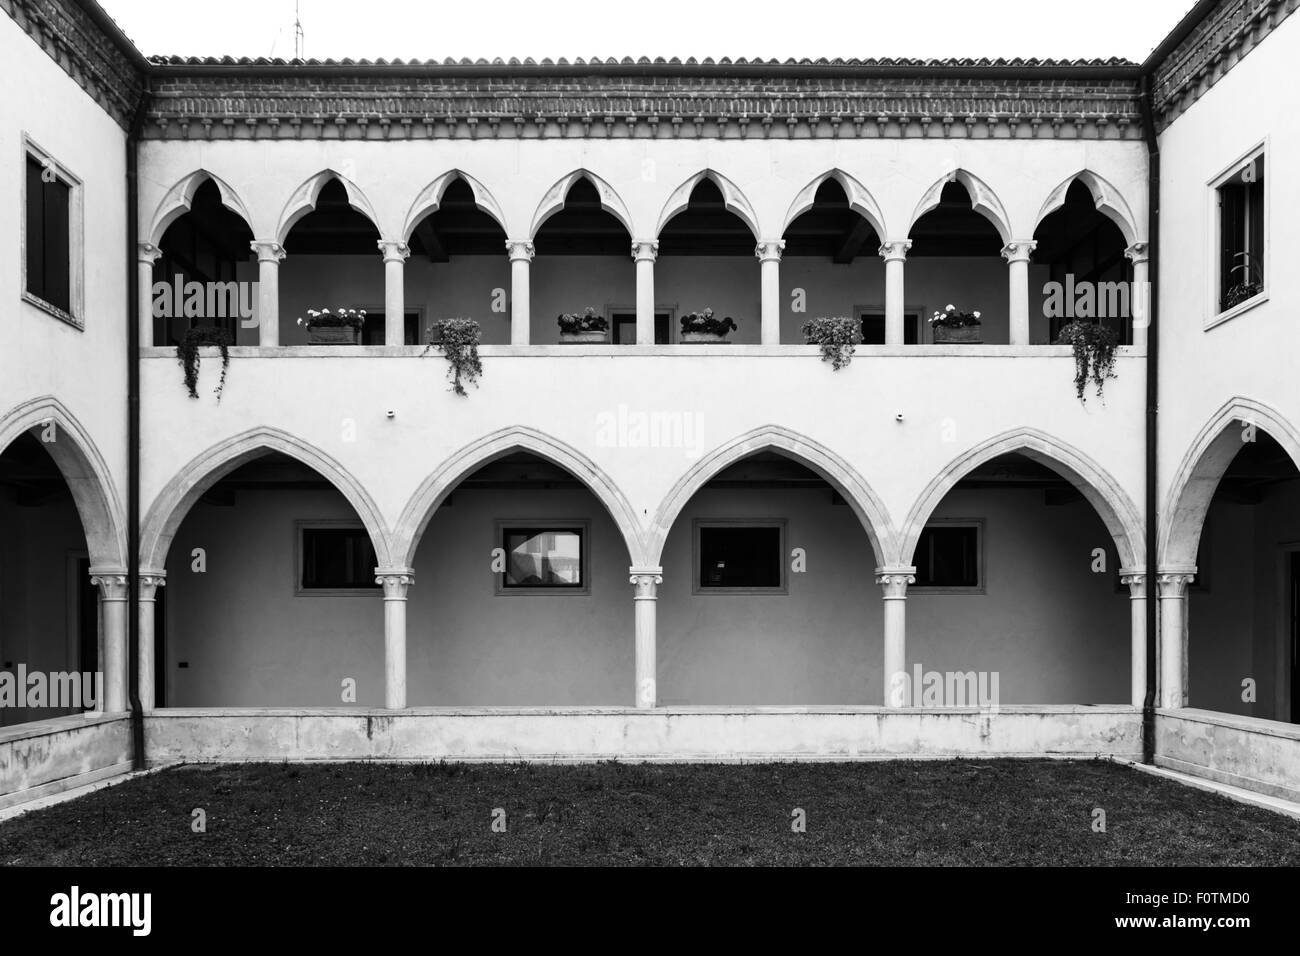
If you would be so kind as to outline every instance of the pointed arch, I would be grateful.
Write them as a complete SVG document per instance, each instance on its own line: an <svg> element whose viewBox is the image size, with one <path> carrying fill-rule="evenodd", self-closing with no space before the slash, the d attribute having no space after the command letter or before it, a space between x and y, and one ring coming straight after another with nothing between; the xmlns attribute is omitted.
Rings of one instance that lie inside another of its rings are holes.
<svg viewBox="0 0 1300 956"><path fill-rule="evenodd" d="M538 430L525 426L512 426L492 433L460 449L443 462L419 487L403 511L394 533L393 556L405 567L412 566L417 548L429 523L437 509L460 481L484 465L517 451L534 454L566 470L579 480L605 507L624 538L632 567L640 565L643 552L639 527L634 509L609 475L576 449Z"/></svg>
<svg viewBox="0 0 1300 956"><path fill-rule="evenodd" d="M282 211L276 230L275 241L283 245L294 225L316 207L322 189L332 180L338 180L347 194L349 205L356 211L367 218L382 235L382 231L370 201L356 184L333 169L325 169L310 177L295 190Z"/></svg>
<svg viewBox="0 0 1300 956"><path fill-rule="evenodd" d="M734 183L713 169L704 169L694 174L674 190L662 210L655 229L655 238L659 236L669 221L687 207L692 191L703 180L707 178L713 181L723 195L725 208L740 218L750 230L756 240L762 237L757 215L748 199Z"/></svg>
<svg viewBox="0 0 1300 956"><path fill-rule="evenodd" d="M1035 233L1046 217L1064 206L1069 189L1076 180L1088 188L1098 211L1113 221L1120 230L1127 246L1139 241L1136 220L1131 209L1118 189L1098 174L1088 169L1082 169L1065 180L1052 191L1042 206L1034 225Z"/></svg>
<svg viewBox="0 0 1300 956"><path fill-rule="evenodd" d="M126 521L121 502L111 477L110 469L89 434L67 408L54 396L42 396L17 405L0 418L0 454L22 433L31 432L39 439L56 464L71 492L82 526L92 567L119 570L127 568Z"/></svg>
<svg viewBox="0 0 1300 956"><path fill-rule="evenodd" d="M446 189L457 179L463 180L470 188L477 208L492 218L509 234L504 214L497 199L480 181L459 169L452 169L440 175L422 190L413 203L405 218L401 235L401 240L408 243L413 232L423 219L437 210L441 204Z"/></svg>
<svg viewBox="0 0 1300 956"><path fill-rule="evenodd" d="M1207 512L1222 477L1248 437L1247 425L1261 429L1281 445L1300 471L1300 432L1276 410L1262 402L1238 396L1222 405L1202 428L1181 460L1166 498L1159 536L1159 554L1162 568L1191 568L1194 564Z"/></svg>
<svg viewBox="0 0 1300 956"><path fill-rule="evenodd" d="M863 184L840 168L833 168L816 177L797 194L785 217L781 231L782 236L797 218L812 207L817 191L826 180L833 179L840 184L848 198L850 208L869 222L882 242L889 235L885 227L883 214L877 202Z"/></svg>
<svg viewBox="0 0 1300 956"><path fill-rule="evenodd" d="M1144 565L1144 529L1138 509L1131 498L1113 477L1088 456L1064 442L1034 428L1017 428L995 436L970 449L946 466L926 487L908 514L900 540L899 563L906 566L911 563L923 529L943 499L962 478L981 465L1001 455L1018 453L1052 470L1070 482L1094 508L1113 538L1123 567L1138 570Z"/></svg>
<svg viewBox="0 0 1300 956"><path fill-rule="evenodd" d="M359 481L338 462L301 439L276 428L258 427L229 438L192 459L164 486L145 515L142 526L140 548L142 568L163 569L173 538L194 504L210 488L241 465L271 452L280 452L308 466L325 478L348 500L370 535L380 567L390 566L389 535L379 509Z"/></svg>
<svg viewBox="0 0 1300 956"><path fill-rule="evenodd" d="M578 180L585 178L594 186L600 198L601 208L619 220L628 232L630 238L634 238L636 234L631 216L624 201L607 181L583 167L568 173L547 190L533 217L529 232L529 239L535 239L538 231L547 220L563 208L569 191Z"/></svg>
<svg viewBox="0 0 1300 956"><path fill-rule="evenodd" d="M212 181L218 189L222 204L232 212L241 217L249 229L253 227L247 208L235 190L223 180L205 169L199 169L184 177L169 189L160 202L145 232L149 243L158 246L170 225L191 209L196 192L206 181Z"/></svg>
<svg viewBox="0 0 1300 956"><path fill-rule="evenodd" d="M951 182L958 182L965 188L971 199L973 210L991 222L1004 243L1012 242L1013 237L1009 218L1001 202L993 190L983 181L965 169L959 168L946 174L928 189L916 207L909 225L909 234L920 218L938 206L944 186Z"/></svg>
<svg viewBox="0 0 1300 956"><path fill-rule="evenodd" d="M781 426L765 425L741 435L704 456L678 480L658 508L646 538L646 556L650 566L658 566L669 534L680 513L694 495L724 469L756 453L774 451L802 464L829 482L851 507L865 530L880 566L889 563L893 553L893 536L887 512L881 500L850 464L830 450L812 439Z"/></svg>

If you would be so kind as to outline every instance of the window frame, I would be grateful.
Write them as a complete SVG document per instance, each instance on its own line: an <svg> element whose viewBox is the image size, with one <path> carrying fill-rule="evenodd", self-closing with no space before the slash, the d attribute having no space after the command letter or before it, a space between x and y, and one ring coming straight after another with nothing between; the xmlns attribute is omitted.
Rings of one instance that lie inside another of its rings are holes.
<svg viewBox="0 0 1300 956"><path fill-rule="evenodd" d="M295 531L294 590L295 596L313 597L362 597L382 596L382 587L378 584L361 588L308 588L303 586L303 571L305 564L305 532L309 530L336 530L345 529L361 531L369 540L369 532L362 522L356 520L340 519L301 519L294 522ZM371 541L372 550L375 544Z"/></svg>
<svg viewBox="0 0 1300 956"><path fill-rule="evenodd" d="M937 526L952 527L972 527L976 529L976 546L975 550L977 582L975 586L926 585L918 584L909 585L908 594L915 592L926 594L981 595L987 593L986 565L985 557L986 549L986 535L985 520L981 518L935 518L927 521L922 530L933 528ZM921 539L919 535L916 543L919 549ZM916 557L914 552L912 559L915 563Z"/></svg>
<svg viewBox="0 0 1300 956"><path fill-rule="evenodd" d="M719 518L695 518L692 522L692 567L691 586L693 595L787 595L789 591L789 570L787 562L788 546L787 519L774 517L723 517ZM778 561L782 583L777 587L708 587L701 585L702 529L718 527L766 528L775 527L779 530Z"/></svg>
<svg viewBox="0 0 1300 956"><path fill-rule="evenodd" d="M400 347L411 347L428 344L425 340L429 338L426 317L426 309L424 305L414 306L406 305L403 311L403 324L414 313L416 317L416 341L413 346L405 343ZM372 306L364 305L356 307L366 312L366 325L370 327L372 316L383 315L386 323L386 313L384 304L380 304ZM364 347L387 347L387 345L377 346L372 344Z"/></svg>
<svg viewBox="0 0 1300 956"><path fill-rule="evenodd" d="M636 315L636 305L623 305L617 304L606 304L604 313L609 331L609 344L635 345L635 342L627 343L614 343L615 315ZM676 344L679 340L679 332L675 331L677 323L677 304L671 305L656 305L653 312L656 316L667 314L668 322L668 340L666 344Z"/></svg>
<svg viewBox="0 0 1300 956"><path fill-rule="evenodd" d="M925 334L925 310L921 305L913 304L906 304L903 309L905 322L910 317L915 317L916 346L927 344ZM885 317L887 324L887 306L882 303L854 304L854 316L861 328L864 318L868 315ZM870 347L886 347L880 345Z"/></svg>
<svg viewBox="0 0 1300 956"><path fill-rule="evenodd" d="M20 234L19 285L22 301L58 319L80 331L84 331L84 192L82 180L48 151L36 143L25 130L20 136L21 160ZM27 289L28 232L27 209L28 205L26 164L30 158L47 167L69 188L68 205L69 307L66 311Z"/></svg>
<svg viewBox="0 0 1300 956"><path fill-rule="evenodd" d="M547 518L495 519L493 549L500 548L505 552L505 533L509 530L542 530L563 531L578 529L580 536L580 587L559 586L537 587L506 587L505 582L505 570L493 574L495 595L501 597L538 596L589 596L591 592L591 555L592 543L589 518Z"/></svg>
<svg viewBox="0 0 1300 956"><path fill-rule="evenodd" d="M1273 271L1272 254L1269 179L1272 174L1272 161L1269 148L1269 138L1264 137L1223 168L1207 182L1208 250L1210 268L1206 270L1208 278L1208 307L1204 328L1205 332L1269 301ZM1261 229L1263 248L1262 256L1264 283L1260 293L1228 309L1222 309L1222 213L1219 190L1242 171L1243 166L1262 158L1264 167L1262 208L1264 221Z"/></svg>

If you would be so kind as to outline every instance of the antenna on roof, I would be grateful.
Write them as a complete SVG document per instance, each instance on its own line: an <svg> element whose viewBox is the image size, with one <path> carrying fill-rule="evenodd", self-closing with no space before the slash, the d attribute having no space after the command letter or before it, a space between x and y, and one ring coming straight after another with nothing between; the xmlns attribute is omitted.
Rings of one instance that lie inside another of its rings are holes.
<svg viewBox="0 0 1300 956"><path fill-rule="evenodd" d="M295 0L295 22L294 26L295 48L295 58L300 60L303 58L304 36L304 32L299 15L299 5L298 0Z"/></svg>

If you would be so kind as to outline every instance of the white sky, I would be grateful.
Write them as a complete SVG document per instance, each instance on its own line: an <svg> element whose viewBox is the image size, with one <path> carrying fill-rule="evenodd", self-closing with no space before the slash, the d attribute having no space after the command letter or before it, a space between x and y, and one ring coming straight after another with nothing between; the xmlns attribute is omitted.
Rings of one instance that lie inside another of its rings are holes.
<svg viewBox="0 0 1300 956"><path fill-rule="evenodd" d="M334 0L299 0L307 57L437 59L448 57L698 57L1040 57L1071 58L1119 56L1141 61L1193 5L1193 0L915 0L730 0ZM292 57L294 53L294 0L99 0L145 55Z"/></svg>

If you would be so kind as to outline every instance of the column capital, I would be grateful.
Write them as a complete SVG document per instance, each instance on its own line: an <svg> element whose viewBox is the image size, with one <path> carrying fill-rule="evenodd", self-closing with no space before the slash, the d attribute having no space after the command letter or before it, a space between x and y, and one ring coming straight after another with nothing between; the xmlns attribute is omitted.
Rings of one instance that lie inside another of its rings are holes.
<svg viewBox="0 0 1300 956"><path fill-rule="evenodd" d="M1195 579L1197 569L1193 566L1180 566L1182 567L1162 568L1156 576L1156 583L1159 589L1159 596L1164 599L1178 599L1183 597L1189 584Z"/></svg>
<svg viewBox="0 0 1300 956"><path fill-rule="evenodd" d="M1131 600L1142 599L1146 597L1146 584L1147 574L1142 570L1120 568L1119 573L1121 583L1129 588Z"/></svg>
<svg viewBox="0 0 1300 956"><path fill-rule="evenodd" d="M280 242L255 240L250 243L250 247L256 254L259 262L280 262L287 256Z"/></svg>
<svg viewBox="0 0 1300 956"><path fill-rule="evenodd" d="M126 601L128 594L128 576L125 570L90 568L90 584L100 589L101 598L106 601Z"/></svg>
<svg viewBox="0 0 1300 956"><path fill-rule="evenodd" d="M162 255L162 250L157 246L148 242L139 242L137 248L138 263L153 265Z"/></svg>
<svg viewBox="0 0 1300 956"><path fill-rule="evenodd" d="M1124 255L1136 264L1149 262L1149 243L1146 241L1136 241L1124 250Z"/></svg>
<svg viewBox="0 0 1300 956"><path fill-rule="evenodd" d="M410 250L408 244L402 241L380 239L377 243L378 249L382 254L385 263L394 262L404 262L410 255Z"/></svg>
<svg viewBox="0 0 1300 956"><path fill-rule="evenodd" d="M534 244L530 241L526 240L506 240L505 244L510 261L530 261L534 258L535 252Z"/></svg>
<svg viewBox="0 0 1300 956"><path fill-rule="evenodd" d="M885 600L896 600L905 599L908 585L915 583L915 574L916 568L911 566L876 567L876 583L882 586Z"/></svg>
<svg viewBox="0 0 1300 956"><path fill-rule="evenodd" d="M138 577L139 587L139 600L155 600L157 587L166 586L166 572L161 570L141 570Z"/></svg>
<svg viewBox="0 0 1300 956"><path fill-rule="evenodd" d="M629 572L629 581L635 588L635 600L655 600L657 596L657 587L663 582L662 567L630 567Z"/></svg>
<svg viewBox="0 0 1300 956"><path fill-rule="evenodd" d="M908 253L914 242L909 239L891 239L885 241L880 245L878 253L886 262L895 261L905 261Z"/></svg>
<svg viewBox="0 0 1300 956"><path fill-rule="evenodd" d="M755 250L755 256L761 261L779 261L786 244L785 240L781 239L767 239L758 241Z"/></svg>
<svg viewBox="0 0 1300 956"><path fill-rule="evenodd" d="M376 584L383 586L384 600L405 600L408 588L414 583L414 573L412 568L376 568Z"/></svg>
<svg viewBox="0 0 1300 956"><path fill-rule="evenodd" d="M631 246L633 259L637 261L647 261L654 262L657 258L659 246L658 240L633 240Z"/></svg>
<svg viewBox="0 0 1300 956"><path fill-rule="evenodd" d="M1029 262L1033 252L1037 246L1037 242L1033 240L1013 240L1004 245L1001 251L1002 256L1010 263Z"/></svg>

